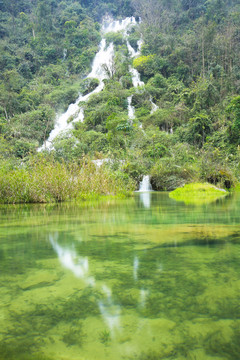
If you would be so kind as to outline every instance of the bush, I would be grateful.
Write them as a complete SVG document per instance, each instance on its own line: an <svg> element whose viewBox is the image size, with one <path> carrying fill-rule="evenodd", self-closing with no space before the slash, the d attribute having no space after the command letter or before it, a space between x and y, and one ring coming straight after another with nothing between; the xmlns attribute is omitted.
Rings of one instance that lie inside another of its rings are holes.
<svg viewBox="0 0 240 360"><path fill-rule="evenodd" d="M80 90L83 95L85 95L93 91L99 84L99 80L95 78L85 78L81 83Z"/></svg>
<svg viewBox="0 0 240 360"><path fill-rule="evenodd" d="M124 41L123 40L123 34L120 32L110 32L105 35L105 36L108 46L111 42L118 46L119 45L123 45Z"/></svg>
<svg viewBox="0 0 240 360"><path fill-rule="evenodd" d="M36 153L36 144L34 143L29 142L23 139L19 139L21 140L17 140L14 145L14 155L18 158L23 158L30 155L31 154Z"/></svg>
<svg viewBox="0 0 240 360"><path fill-rule="evenodd" d="M196 170L192 166L185 164L185 166L181 166L177 165L170 159L162 159L154 165L151 171L151 176L153 189L161 191L161 190L168 191L176 189L178 187L182 186L187 183L194 181L196 178Z"/></svg>
<svg viewBox="0 0 240 360"><path fill-rule="evenodd" d="M35 110L29 111L25 113L20 115L16 115L13 120L15 124L15 129L18 130L18 136L23 137L27 139L35 139L42 143L49 134L53 127L54 120L55 114L53 110L50 106L46 105L41 105Z"/></svg>
<svg viewBox="0 0 240 360"><path fill-rule="evenodd" d="M200 167L200 171L201 179L222 188L226 188L229 189L237 184L237 180L235 175L231 168L226 164L226 155L218 149L210 146L208 150L202 154L201 164Z"/></svg>
<svg viewBox="0 0 240 360"><path fill-rule="evenodd" d="M148 55L146 56L141 56L133 60L133 66L141 73L147 76L153 75L154 73L154 62L155 56L153 55Z"/></svg>
<svg viewBox="0 0 240 360"><path fill-rule="evenodd" d="M28 168L18 168L14 170L7 171L6 167L2 168L0 174L0 203L36 203L59 202L76 199L85 199L89 197L96 197L102 195L127 195L134 190L135 186L134 182L127 177L120 177L118 173L110 172L107 168L103 166L99 168L94 165L89 159L83 160L81 166L75 163L67 164L45 159L40 157L40 158L29 164Z"/></svg>

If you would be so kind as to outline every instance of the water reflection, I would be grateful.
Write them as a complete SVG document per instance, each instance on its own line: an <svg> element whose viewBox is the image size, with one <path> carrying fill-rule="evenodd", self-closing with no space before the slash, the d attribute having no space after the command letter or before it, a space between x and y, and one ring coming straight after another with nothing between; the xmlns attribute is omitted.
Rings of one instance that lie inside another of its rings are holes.
<svg viewBox="0 0 240 360"><path fill-rule="evenodd" d="M114 330L116 329L120 329L120 321L121 309L119 305L113 303L112 292L110 288L106 285L105 284L102 286L102 290L105 294L106 296L105 300L104 298L99 301L98 304L100 311L101 314L105 322L108 326L110 330L112 335L114 334Z"/></svg>
<svg viewBox="0 0 240 360"><path fill-rule="evenodd" d="M139 193L140 195L140 200L144 207L148 209L151 207L151 192L141 192Z"/></svg>
<svg viewBox="0 0 240 360"><path fill-rule="evenodd" d="M135 256L133 264L133 277L136 282L138 279L138 275L139 261L137 256Z"/></svg>
<svg viewBox="0 0 240 360"><path fill-rule="evenodd" d="M140 292L140 299L139 304L141 308L144 308L146 303L146 300L149 294L149 291L145 289L141 289Z"/></svg>
<svg viewBox="0 0 240 360"><path fill-rule="evenodd" d="M57 253L59 260L63 267L69 270L78 278L83 279L86 284L91 286L97 288L97 284L95 278L88 275L89 271L89 264L88 257L84 257L77 255L77 254L72 243L72 248L68 248L61 246L58 242L58 233L53 235L49 234L49 240L55 252ZM98 302L99 309L104 321L108 326L111 332L111 335L114 336L114 332L116 329L120 329L120 321L121 309L119 305L114 303L111 290L105 283L101 287L101 291L105 296L100 300Z"/></svg>
<svg viewBox="0 0 240 360"><path fill-rule="evenodd" d="M209 359L226 357L230 360L239 360L239 253L239 221L240 199L239 195L205 206L187 206L169 199L167 193L162 194L154 193L136 194L135 199L89 204L86 208L67 203L62 205L31 207L15 206L2 208L1 216L0 281L0 302L3 310L0 314L0 359L19 359L19 352L23 352L22 359L74 359L79 358L91 360L163 359ZM144 207L139 195L147 195L151 201L150 211ZM38 347L41 354L36 354Z"/></svg>
<svg viewBox="0 0 240 360"><path fill-rule="evenodd" d="M57 232L54 236L50 235L49 234L49 238L50 242L58 256L59 260L63 267L71 271L77 278L81 278L82 279L88 284L94 286L95 282L94 278L88 276L89 267L88 258L86 257L82 257L78 256L74 248L74 244L71 249L65 248L59 245L57 241L58 240L58 236Z"/></svg>

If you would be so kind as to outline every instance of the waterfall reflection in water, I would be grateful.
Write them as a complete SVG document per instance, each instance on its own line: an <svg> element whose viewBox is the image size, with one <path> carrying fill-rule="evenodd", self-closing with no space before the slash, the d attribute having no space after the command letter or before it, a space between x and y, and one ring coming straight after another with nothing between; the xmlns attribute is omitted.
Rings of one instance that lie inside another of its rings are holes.
<svg viewBox="0 0 240 360"><path fill-rule="evenodd" d="M239 360L239 264L240 260L239 227L240 195L236 194L206 206L194 206L176 202L169 198L167 193L151 192L151 209L144 208L138 192L130 199L105 201L87 204L67 204L1 207L0 294L0 358L9 360L64 359L112 360L147 359L187 359L209 360L218 359Z"/></svg>
<svg viewBox="0 0 240 360"><path fill-rule="evenodd" d="M78 255L73 246L72 245L72 249L66 248L58 244L58 235L57 233L53 235L49 234L49 240L55 252L57 253L59 260L63 267L69 270L78 278L84 280L85 284L96 288L99 287L94 277L88 276L89 270L89 266L88 257L83 257ZM97 302L99 307L100 312L105 322L108 326L111 332L111 336L114 337L115 330L120 330L120 323L121 307L113 301L111 289L105 284L103 284L100 289L103 294L104 292L105 298L103 295L102 299Z"/></svg>
<svg viewBox="0 0 240 360"><path fill-rule="evenodd" d="M145 208L150 209L151 205L151 193L149 192L144 192L140 193L140 200Z"/></svg>

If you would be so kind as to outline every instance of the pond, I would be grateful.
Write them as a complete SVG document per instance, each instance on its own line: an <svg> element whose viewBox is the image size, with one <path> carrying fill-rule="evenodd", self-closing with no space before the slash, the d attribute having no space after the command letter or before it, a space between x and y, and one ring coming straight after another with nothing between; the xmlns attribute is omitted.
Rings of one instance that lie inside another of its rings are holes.
<svg viewBox="0 0 240 360"><path fill-rule="evenodd" d="M136 193L133 198L122 200L109 200L81 205L75 204L1 206L0 211L0 359L5 360L156 360L162 359L189 360L239 360L240 346L240 230L239 226L240 196L236 194L209 204L189 205L168 198L168 193Z"/></svg>

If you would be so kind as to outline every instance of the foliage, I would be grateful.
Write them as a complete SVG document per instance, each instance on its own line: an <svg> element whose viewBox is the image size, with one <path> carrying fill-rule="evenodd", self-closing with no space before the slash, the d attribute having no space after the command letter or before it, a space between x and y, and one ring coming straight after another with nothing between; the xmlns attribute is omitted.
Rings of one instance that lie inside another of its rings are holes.
<svg viewBox="0 0 240 360"><path fill-rule="evenodd" d="M75 199L85 199L102 195L128 195L134 188L134 184L131 179L121 178L116 174L103 167L97 168L92 162L87 159L83 159L80 165L76 163L67 164L58 162L40 157L32 160L27 167L23 166L9 171L3 166L0 173L0 202L5 203L33 203L60 202Z"/></svg>
<svg viewBox="0 0 240 360"><path fill-rule="evenodd" d="M180 166L168 159L164 159L155 163L151 171L152 182L154 189L159 190L169 191L175 189L180 186L182 186L187 183L192 182L196 177L195 168L191 165L185 163L185 166Z"/></svg>
<svg viewBox="0 0 240 360"><path fill-rule="evenodd" d="M233 170L227 163L226 158L224 158L222 152L215 148L209 147L204 153L201 160L200 169L201 177L203 180L222 188L226 188L229 189L235 186L238 182Z"/></svg>
<svg viewBox="0 0 240 360"><path fill-rule="evenodd" d="M235 2L210 1L100 0L96 2L85 0L80 3L74 0L60 2L47 0L37 2L23 0L13 3L5 1L1 2L0 51L0 65L2 70L0 78L0 160L4 163L2 171L11 184L10 175L16 178L16 200L13 192L5 195L12 201L58 201L75 197L71 192L71 182L65 180L66 188L56 190L57 194L45 188L43 198L33 195L28 184L31 175L34 179L33 169L43 174L44 168L31 166L25 167L31 157L35 157L38 165L37 148L47 139L53 127L56 114L65 111L81 94L86 95L99 85L99 81L87 77L101 38L99 22L105 14L109 14L119 18L135 14L142 17L142 23L128 30L128 41L137 52L139 40L142 36L143 44L138 57L130 58L124 32L106 34L107 43L114 42L115 55L112 63L105 69L108 74L103 91L93 95L83 105L85 118L83 123L74 123L74 129L59 135L54 141L53 161L46 164L46 170L52 166L56 176L63 171L61 179L68 179L68 172L85 156L94 159L99 157L115 159L105 170L107 179L111 172L117 181L139 182L143 174L151 174L154 190L170 190L192 181L207 181L225 188L236 187L240 179L240 146L239 49L239 5ZM133 88L131 67L138 71L145 86ZM128 101L131 96L135 119L128 120ZM18 186L23 189L22 199Z"/></svg>
<svg viewBox="0 0 240 360"><path fill-rule="evenodd" d="M233 118L233 122L231 122L229 128L231 141L236 142L234 143L240 144L240 96L237 96L232 99L229 105L226 110L227 110L227 113L231 115Z"/></svg>

